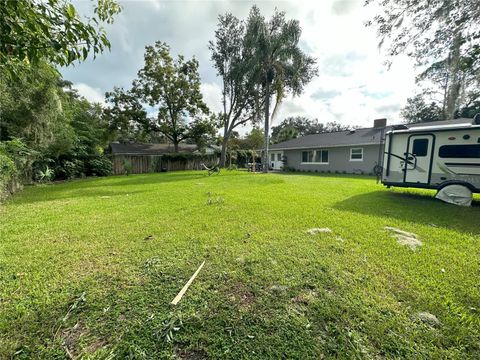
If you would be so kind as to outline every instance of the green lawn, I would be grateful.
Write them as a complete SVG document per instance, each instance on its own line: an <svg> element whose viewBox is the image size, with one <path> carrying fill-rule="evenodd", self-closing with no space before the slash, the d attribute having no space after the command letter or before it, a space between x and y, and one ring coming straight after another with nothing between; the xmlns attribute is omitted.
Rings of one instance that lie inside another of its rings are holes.
<svg viewBox="0 0 480 360"><path fill-rule="evenodd" d="M202 172L183 172L81 180L53 185L31 187L9 200L0 211L0 358L182 358L186 359L219 358L288 358L309 359L330 358L480 358L480 214L479 197L473 208L460 208L434 200L432 192L383 188L373 178L298 174L254 174L224 171L221 175L208 177ZM392 226L415 233L423 244L415 251L398 244L383 227ZM169 303L205 259L205 266L177 307ZM420 320L418 312L427 312L437 317L438 325ZM306 229L329 227L333 232L308 235Z"/></svg>

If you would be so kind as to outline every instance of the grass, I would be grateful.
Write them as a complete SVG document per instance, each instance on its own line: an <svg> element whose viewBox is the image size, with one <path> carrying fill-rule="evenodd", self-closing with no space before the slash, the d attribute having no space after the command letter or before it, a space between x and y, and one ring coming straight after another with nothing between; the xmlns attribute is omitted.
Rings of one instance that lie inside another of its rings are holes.
<svg viewBox="0 0 480 360"><path fill-rule="evenodd" d="M252 174L232 171L209 177L199 172L180 172L82 180L60 184L28 188L8 201L0 211L0 358L178 358L191 359L214 358L302 358L447 358L478 359L480 352L480 209L477 197L473 208L460 208L434 200L431 192L386 189L370 178L297 174ZM384 226L394 226L417 234L423 245L415 251L400 245L384 230ZM173 308L169 303L204 259L206 264L179 304ZM440 324L428 324L418 318L419 311L436 315ZM308 235L306 229L327 226L333 232Z"/></svg>

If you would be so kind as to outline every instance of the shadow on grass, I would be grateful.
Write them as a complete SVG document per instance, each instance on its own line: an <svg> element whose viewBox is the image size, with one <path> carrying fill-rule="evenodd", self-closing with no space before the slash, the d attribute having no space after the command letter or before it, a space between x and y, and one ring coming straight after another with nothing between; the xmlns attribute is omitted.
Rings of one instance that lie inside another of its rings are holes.
<svg viewBox="0 0 480 360"><path fill-rule="evenodd" d="M28 194L26 197L21 194L17 195L16 197L8 200L16 204L30 204L42 202L54 202L64 200L73 200L85 198L91 198L91 201L95 201L101 204L101 202L112 198L135 195L148 192L146 191L124 191L118 192L101 190L91 189L79 189L78 191L58 192L48 192L48 194L40 193L34 195Z"/></svg>
<svg viewBox="0 0 480 360"><path fill-rule="evenodd" d="M149 190L132 190L130 186L137 186L163 184L167 183L205 179L208 176L203 172L199 173L185 172L177 172L173 173L160 173L138 174L126 176L122 175L118 176L79 179L51 184L31 186L27 186L25 191L14 196L8 200L18 204L23 204L64 199L110 196L118 196L146 192ZM119 188L112 191L112 187Z"/></svg>
<svg viewBox="0 0 480 360"><path fill-rule="evenodd" d="M337 210L352 212L386 218L391 218L423 225L433 225L440 226L460 232L476 234L480 234L480 228L477 221L480 217L480 203L477 199L473 202L472 207L467 208L444 203L434 198L433 194L425 194L402 191L377 191L353 196L335 204L333 208Z"/></svg>
<svg viewBox="0 0 480 360"><path fill-rule="evenodd" d="M367 179L376 180L375 176L366 174L359 174L337 173L316 172L300 171L295 172L293 171L272 171L271 173L275 174L299 176L319 177L330 178L334 178L359 179L363 179L361 180Z"/></svg>

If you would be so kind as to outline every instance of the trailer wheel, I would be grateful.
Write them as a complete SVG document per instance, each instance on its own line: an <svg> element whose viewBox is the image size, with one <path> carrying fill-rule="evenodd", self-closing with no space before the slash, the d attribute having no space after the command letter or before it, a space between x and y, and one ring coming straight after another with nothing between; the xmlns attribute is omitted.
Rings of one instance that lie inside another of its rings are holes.
<svg viewBox="0 0 480 360"><path fill-rule="evenodd" d="M473 197L472 192L470 188L464 185L460 184L449 184L439 189L435 197L440 200L444 201L444 202L461 206L471 206L472 201Z"/></svg>

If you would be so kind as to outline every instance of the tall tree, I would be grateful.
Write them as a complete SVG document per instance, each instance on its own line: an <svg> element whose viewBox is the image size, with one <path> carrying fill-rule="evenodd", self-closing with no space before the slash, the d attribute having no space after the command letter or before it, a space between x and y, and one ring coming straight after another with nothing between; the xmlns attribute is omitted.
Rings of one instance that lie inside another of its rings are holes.
<svg viewBox="0 0 480 360"><path fill-rule="evenodd" d="M170 54L170 48L166 43L156 42L154 46L147 46L144 57L145 65L138 73L138 79L134 80L132 92L140 98L157 112L157 117L148 117L148 127L165 135L173 144L176 152L178 152L178 146L181 141L192 137L189 121L198 116L206 115L210 112L203 100L200 88L200 77L198 73L198 63L197 59L186 60L180 54L175 61Z"/></svg>
<svg viewBox="0 0 480 360"><path fill-rule="evenodd" d="M316 119L311 119L302 116L286 117L280 124L272 128L272 138L274 143L276 143L300 136L304 136L312 134L350 130L352 127L333 121L334 122L321 123ZM295 130L295 133L291 130Z"/></svg>
<svg viewBox="0 0 480 360"><path fill-rule="evenodd" d="M211 52L211 59L218 74L222 79L222 103L223 107L221 119L221 123L223 130L223 136L221 154L221 166L225 167L227 150L230 137L236 128L249 122L254 122L257 120L260 106L257 93L257 85L250 73L251 69L248 64L245 58L244 44L245 28L244 22L235 17L231 13L227 13L218 17L218 24L215 33L215 40L209 42L209 48Z"/></svg>
<svg viewBox="0 0 480 360"><path fill-rule="evenodd" d="M268 172L268 154L270 123L284 97L289 93L295 96L301 94L305 85L318 73L315 64L315 59L307 55L300 49L299 42L301 34L300 23L296 20L286 20L284 12L275 11L271 19L267 21L261 14L258 7L253 6L248 17L244 44L245 58L249 59L248 64L257 82L262 88L262 96L264 100L264 130L265 134L263 156L264 172ZM272 112L270 106L272 97L276 98Z"/></svg>
<svg viewBox="0 0 480 360"><path fill-rule="evenodd" d="M106 100L110 105L104 109L103 116L108 123L112 139L123 141L145 141L145 135L149 133L148 124L147 113L137 96L130 90L125 90L122 88L114 87L113 91L106 93Z"/></svg>
<svg viewBox="0 0 480 360"><path fill-rule="evenodd" d="M272 134L272 141L274 144L298 138L299 134L299 132L296 128L292 127L282 127L274 137Z"/></svg>
<svg viewBox="0 0 480 360"><path fill-rule="evenodd" d="M374 17L372 21L367 22L368 26L376 26L381 45L387 44L389 56L395 56L403 52L414 58L419 66L430 67L434 63L444 62L448 71L447 89L445 93L445 113L447 118L452 118L462 92L462 84L464 69L462 69L462 59L480 46L480 29L477 25L480 21L480 8L478 0L367 0L365 4L376 3L380 5L381 13ZM470 67L478 71L479 57L475 57Z"/></svg>
<svg viewBox="0 0 480 360"><path fill-rule="evenodd" d="M401 117L405 119L407 123L429 122L443 120L442 108L434 102L427 103L421 93L415 96L407 99L407 105L402 109L400 113Z"/></svg>
<svg viewBox="0 0 480 360"><path fill-rule="evenodd" d="M68 65L77 60L85 60L91 51L95 56L111 46L106 36L105 30L101 27L101 23L111 23L115 15L119 13L122 8L113 0L97 0L93 8L93 16L89 18L83 18L79 15L71 1L65 0L25 0L17 1L5 0L0 2L0 66L7 70L7 74L18 73L21 69L18 64L25 61L34 64L41 60L64 66Z"/></svg>
<svg viewBox="0 0 480 360"><path fill-rule="evenodd" d="M311 119L307 117L301 116L291 116L286 118L280 123L276 126L272 127L272 137L273 139L277 138L282 129L287 128L293 128L297 130L299 136L303 136L323 132L325 131L325 125L319 122L318 119Z"/></svg>
<svg viewBox="0 0 480 360"><path fill-rule="evenodd" d="M59 134L65 132L60 128L69 126L65 120L60 96L61 90L58 85L60 78L59 73L50 65L42 61L35 66L22 65L22 70L15 79L4 74L9 71L5 69L0 70L0 141L15 138L22 138L28 146L38 150L47 148L56 139Z"/></svg>

